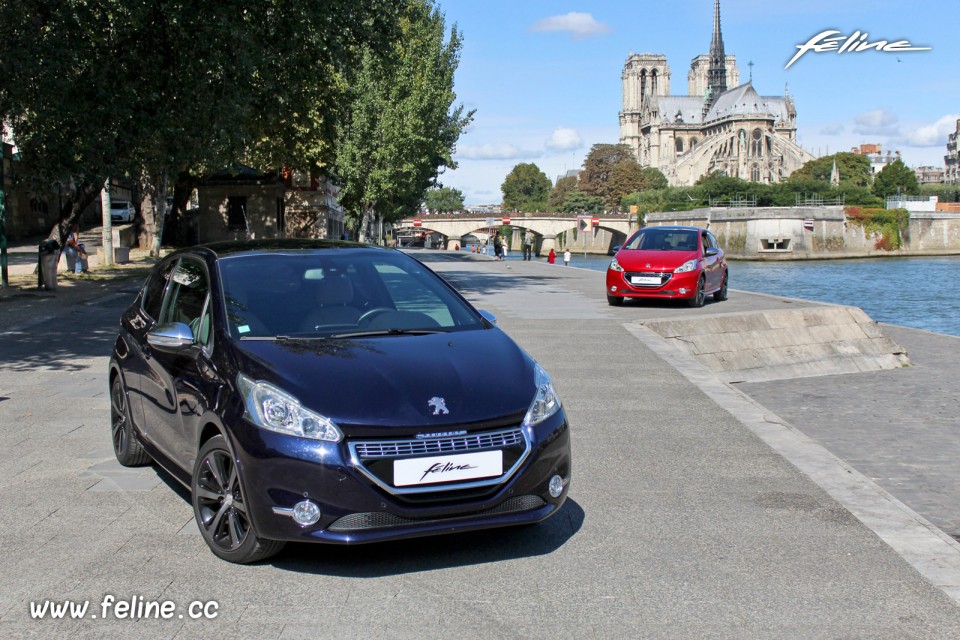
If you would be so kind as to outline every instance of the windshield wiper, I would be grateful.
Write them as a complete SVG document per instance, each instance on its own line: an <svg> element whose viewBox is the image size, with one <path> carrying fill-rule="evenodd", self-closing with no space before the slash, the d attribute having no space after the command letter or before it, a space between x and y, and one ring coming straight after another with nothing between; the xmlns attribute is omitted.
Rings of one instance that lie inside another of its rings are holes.
<svg viewBox="0 0 960 640"><path fill-rule="evenodd" d="M334 338L352 338L365 337L388 336L411 335L424 335L442 333L446 333L448 330L440 329L405 329L393 328L391 329L362 331L338 334L333 335Z"/></svg>

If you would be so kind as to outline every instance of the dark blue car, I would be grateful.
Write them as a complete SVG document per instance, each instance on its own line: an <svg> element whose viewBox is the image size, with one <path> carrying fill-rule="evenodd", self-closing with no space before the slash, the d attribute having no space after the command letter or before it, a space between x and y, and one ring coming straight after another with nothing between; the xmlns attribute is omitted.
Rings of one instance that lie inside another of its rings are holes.
<svg viewBox="0 0 960 640"><path fill-rule="evenodd" d="M225 560L248 564L276 554L286 541L361 543L538 522L556 513L567 497L571 475L569 426L550 377L528 354L425 265L401 252L345 242L279 240L254 243L220 243L173 252L155 267L133 304L125 311L110 363L112 435L115 453L123 466L158 463L190 489L197 523L212 552Z"/></svg>

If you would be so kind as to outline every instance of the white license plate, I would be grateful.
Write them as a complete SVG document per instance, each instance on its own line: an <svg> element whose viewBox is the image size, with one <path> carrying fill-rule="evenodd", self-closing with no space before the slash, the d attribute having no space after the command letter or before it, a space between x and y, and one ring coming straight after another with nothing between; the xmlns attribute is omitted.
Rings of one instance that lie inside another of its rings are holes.
<svg viewBox="0 0 960 640"><path fill-rule="evenodd" d="M635 276L631 278L631 283L641 285L661 285L661 278L653 276Z"/></svg>
<svg viewBox="0 0 960 640"><path fill-rule="evenodd" d="M394 461L394 485L398 487L468 480L502 475L502 465L503 455L500 450L465 454L428 457Z"/></svg>

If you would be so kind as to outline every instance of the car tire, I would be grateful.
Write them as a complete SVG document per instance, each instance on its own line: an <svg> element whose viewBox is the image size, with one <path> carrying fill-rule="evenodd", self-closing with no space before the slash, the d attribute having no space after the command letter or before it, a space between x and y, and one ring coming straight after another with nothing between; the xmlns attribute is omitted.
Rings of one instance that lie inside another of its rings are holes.
<svg viewBox="0 0 960 640"><path fill-rule="evenodd" d="M143 466L152 463L151 458L135 435L128 404L128 396L120 375L116 375L111 385L111 434L115 456L120 464L127 467Z"/></svg>
<svg viewBox="0 0 960 640"><path fill-rule="evenodd" d="M688 305L693 308L698 308L703 306L705 302L705 279L702 275L698 282L696 291L693 297L688 300Z"/></svg>
<svg viewBox="0 0 960 640"><path fill-rule="evenodd" d="M261 561L277 554L284 546L285 542L258 538L245 507L236 461L224 438L218 435L208 440L199 451L191 478L191 496L196 521L204 540L216 556L224 560L238 564L247 564Z"/></svg>
<svg viewBox="0 0 960 640"><path fill-rule="evenodd" d="M714 300L718 302L724 301L728 299L728 283L729 275L727 271L724 271L723 278L721 288L713 294Z"/></svg>
<svg viewBox="0 0 960 640"><path fill-rule="evenodd" d="M607 295L607 301L610 306L621 306L625 300L619 296L615 296Z"/></svg>

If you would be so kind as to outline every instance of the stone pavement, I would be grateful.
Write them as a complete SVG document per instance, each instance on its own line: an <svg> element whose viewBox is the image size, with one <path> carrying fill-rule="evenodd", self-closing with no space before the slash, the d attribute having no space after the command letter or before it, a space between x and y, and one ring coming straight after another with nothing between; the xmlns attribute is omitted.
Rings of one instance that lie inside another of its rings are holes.
<svg viewBox="0 0 960 640"><path fill-rule="evenodd" d="M243 568L216 560L196 533L186 493L156 468L127 472L111 461L105 367L119 313L136 289L136 280L113 280L84 304L63 305L51 318L31 318L0 332L0 573L0 637L217 637L298 638L496 637L511 638L653 637L782 638L960 638L960 612L948 585L934 586L956 565L957 545L920 532L924 520L857 477L852 462L822 456L821 446L781 418L782 404L763 408L639 325L639 320L815 304L733 292L730 301L692 310L665 304L606 306L600 272L432 252L417 252L476 304L497 314L500 325L552 373L571 421L575 462L571 498L558 516L536 527L346 548L293 545L271 563ZM216 601L218 616L212 620L103 620L99 608L106 595L173 601L181 614L190 602ZM90 601L98 619L33 620L28 606L46 599ZM838 376L828 385L843 388L861 376L891 376L892 385L926 397L918 366L896 371ZM855 494L857 515L833 497L839 488L810 480L816 474L856 478L839 487ZM873 433L866 429L860 452L863 459L904 425L881 422ZM906 552L889 546L890 533L866 527L864 520L908 532ZM921 575L918 564L932 548L943 551L942 565ZM774 400L808 380L764 383ZM913 335L896 335L916 362ZM890 394L889 385L868 392Z"/></svg>

